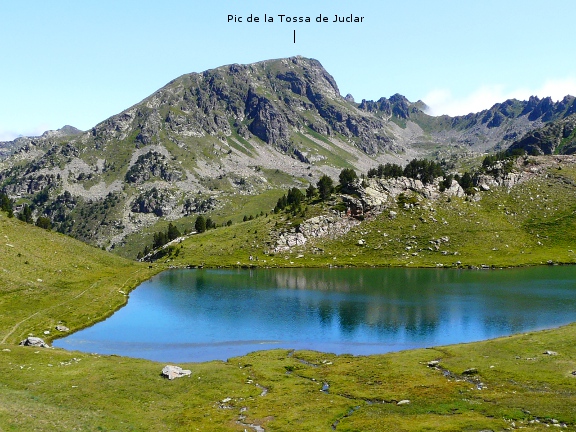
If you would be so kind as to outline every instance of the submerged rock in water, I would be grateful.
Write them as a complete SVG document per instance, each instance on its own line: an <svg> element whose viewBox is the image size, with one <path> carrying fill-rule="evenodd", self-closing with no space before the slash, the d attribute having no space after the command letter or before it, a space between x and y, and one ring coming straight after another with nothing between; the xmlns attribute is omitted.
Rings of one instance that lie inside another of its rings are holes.
<svg viewBox="0 0 576 432"><path fill-rule="evenodd" d="M162 375L166 377L170 380L177 378L178 378L191 375L191 371L189 370L183 370L181 367L172 365L166 365L162 370Z"/></svg>

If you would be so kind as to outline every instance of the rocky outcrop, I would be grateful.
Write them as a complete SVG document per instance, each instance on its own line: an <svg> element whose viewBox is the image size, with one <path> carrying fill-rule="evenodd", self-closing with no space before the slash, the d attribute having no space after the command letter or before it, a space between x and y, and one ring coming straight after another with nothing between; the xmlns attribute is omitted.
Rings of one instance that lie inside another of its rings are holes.
<svg viewBox="0 0 576 432"><path fill-rule="evenodd" d="M510 150L521 149L525 151L529 154L571 154L576 153L576 113L565 118L551 122L544 126L535 130L529 132L510 146Z"/></svg>
<svg viewBox="0 0 576 432"><path fill-rule="evenodd" d="M345 234L353 227L361 223L357 220L346 216L332 215L322 215L306 220L300 224L299 228L293 228L291 232L281 233L277 240L274 252L278 252L287 251L296 246L304 246L310 239L317 238L329 238L333 239L341 236Z"/></svg>
<svg viewBox="0 0 576 432"><path fill-rule="evenodd" d="M274 252L276 253L289 250L296 246L301 246L306 245L307 239L302 233L298 232L293 232L289 233L281 233L278 238Z"/></svg>
<svg viewBox="0 0 576 432"><path fill-rule="evenodd" d="M44 342L44 340L40 338L31 336L30 336L25 339L25 340L21 341L19 345L37 347L50 348L48 344Z"/></svg>
<svg viewBox="0 0 576 432"><path fill-rule="evenodd" d="M287 251L296 246L303 246L312 238L336 238L345 234L353 227L361 223L357 220L346 216L334 215L325 215L316 217L303 221L298 228L294 228L289 232L281 233L278 238L273 252Z"/></svg>
<svg viewBox="0 0 576 432"><path fill-rule="evenodd" d="M308 238L336 238L345 234L353 227L361 223L357 220L352 218L335 216L318 216L302 222L298 229L301 234Z"/></svg>
<svg viewBox="0 0 576 432"><path fill-rule="evenodd" d="M131 210L136 213L152 213L159 217L168 214L175 204L174 199L168 191L167 191L154 188L150 190L142 193L134 200Z"/></svg>
<svg viewBox="0 0 576 432"><path fill-rule="evenodd" d="M185 202L183 206L183 211L186 215L190 215L195 213L199 214L203 214L216 209L219 205L218 199L211 197L204 199L197 197L193 197L192 199L188 198Z"/></svg>
<svg viewBox="0 0 576 432"><path fill-rule="evenodd" d="M527 173L521 172L511 172L497 176L482 174L479 175L477 180L478 184L478 188L482 191L487 191L494 187L503 186L507 188L510 188L519 183L532 176Z"/></svg>
<svg viewBox="0 0 576 432"><path fill-rule="evenodd" d="M165 156L154 151L150 151L140 156L139 156L135 163L130 167L125 177L127 182L139 184L149 180L152 178L157 178L169 182L181 180L183 176L182 172L170 164L168 162Z"/></svg>
<svg viewBox="0 0 576 432"><path fill-rule="evenodd" d="M366 213L380 213L385 209L395 205L400 194L412 193L417 195L424 199L436 200L441 196L451 197L452 196L464 197L465 193L461 186L453 179L451 185L442 192L440 192L439 183L442 179L436 179L434 183L425 185L422 181L405 177L399 177L397 178L386 179L370 178L364 181L364 186L359 182L355 183L356 196L352 196L344 197L344 202L348 204L352 214L359 215Z"/></svg>

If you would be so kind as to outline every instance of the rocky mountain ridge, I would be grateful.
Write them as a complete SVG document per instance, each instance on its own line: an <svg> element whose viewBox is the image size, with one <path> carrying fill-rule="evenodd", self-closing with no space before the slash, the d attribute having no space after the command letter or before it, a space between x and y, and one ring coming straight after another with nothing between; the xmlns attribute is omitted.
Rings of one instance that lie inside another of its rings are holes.
<svg viewBox="0 0 576 432"><path fill-rule="evenodd" d="M569 116L553 121L541 127L527 133L521 138L513 143L509 149L522 149L528 153L539 154L572 154L576 152L576 114L570 114Z"/></svg>
<svg viewBox="0 0 576 432"><path fill-rule="evenodd" d="M139 103L83 132L68 127L33 138L22 138L0 145L0 188L19 204L33 204L36 216L47 215L59 230L87 242L110 249L130 235L165 219L171 220L225 208L239 196L255 196L265 191L294 186L305 187L326 173L334 178L343 167L351 167L361 173L385 161L403 164L416 157L430 157L507 147L518 137L550 121L563 118L576 110L573 96L555 104L550 98L525 101L510 100L479 113L456 117L427 115L423 101L413 103L400 95L355 103L352 96L342 97L334 79L317 60L294 57L245 65L231 65L179 77Z"/></svg>

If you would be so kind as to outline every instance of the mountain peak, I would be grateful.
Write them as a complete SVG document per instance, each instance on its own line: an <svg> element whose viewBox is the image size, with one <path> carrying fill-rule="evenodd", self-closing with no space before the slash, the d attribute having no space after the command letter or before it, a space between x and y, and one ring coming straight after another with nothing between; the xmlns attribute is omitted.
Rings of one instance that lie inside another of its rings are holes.
<svg viewBox="0 0 576 432"><path fill-rule="evenodd" d="M100 123L84 134L71 126L3 146L0 152L0 163L9 169L0 171L0 183L9 196L30 200L48 199L37 211L49 216L60 230L92 243L111 248L132 233L163 218L176 220L180 217L222 209L239 195L255 195L264 191L292 186L305 187L325 174L335 177L343 167L365 172L379 163L404 163L415 157L442 157L460 152L489 151L499 144L504 149L515 139L551 119L560 118L576 108L573 98L566 97L561 104L535 97L526 102L509 100L479 113L458 117L432 117L422 111L427 107L420 101L413 103L401 94L356 104L351 96L343 97L335 81L318 60L296 56L247 64L231 64L202 72L182 75L140 102Z"/></svg>

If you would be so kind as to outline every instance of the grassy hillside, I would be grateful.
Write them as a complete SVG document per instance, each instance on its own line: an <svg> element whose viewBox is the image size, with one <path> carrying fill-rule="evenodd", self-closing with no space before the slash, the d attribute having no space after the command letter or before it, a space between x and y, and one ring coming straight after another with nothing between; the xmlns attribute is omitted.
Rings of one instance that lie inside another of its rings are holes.
<svg viewBox="0 0 576 432"><path fill-rule="evenodd" d="M367 220L336 240L322 239L311 240L305 246L292 248L289 252L269 253L276 242L270 232L288 231L303 220L329 209L329 205L308 206L305 216L294 217L286 213L258 218L254 220L192 236L177 246L178 255L173 254L167 262L176 265L235 266L300 266L340 266L483 267L499 267L576 262L576 219L575 168L566 168L562 170L552 170L545 176L539 176L509 189L502 187L478 193L476 197L458 198L454 197L422 202L417 206L407 210L394 206L396 214L393 218L388 211Z"/></svg>
<svg viewBox="0 0 576 432"><path fill-rule="evenodd" d="M82 243L69 237L44 230L17 220L8 218L5 213L0 213L0 248L2 252L0 264L0 342L17 343L31 333L42 337L45 330L51 333L45 337L49 340L58 332L53 328L60 323L74 330L106 317L126 302L127 298L121 291L125 293L157 271L145 265L126 260Z"/></svg>

